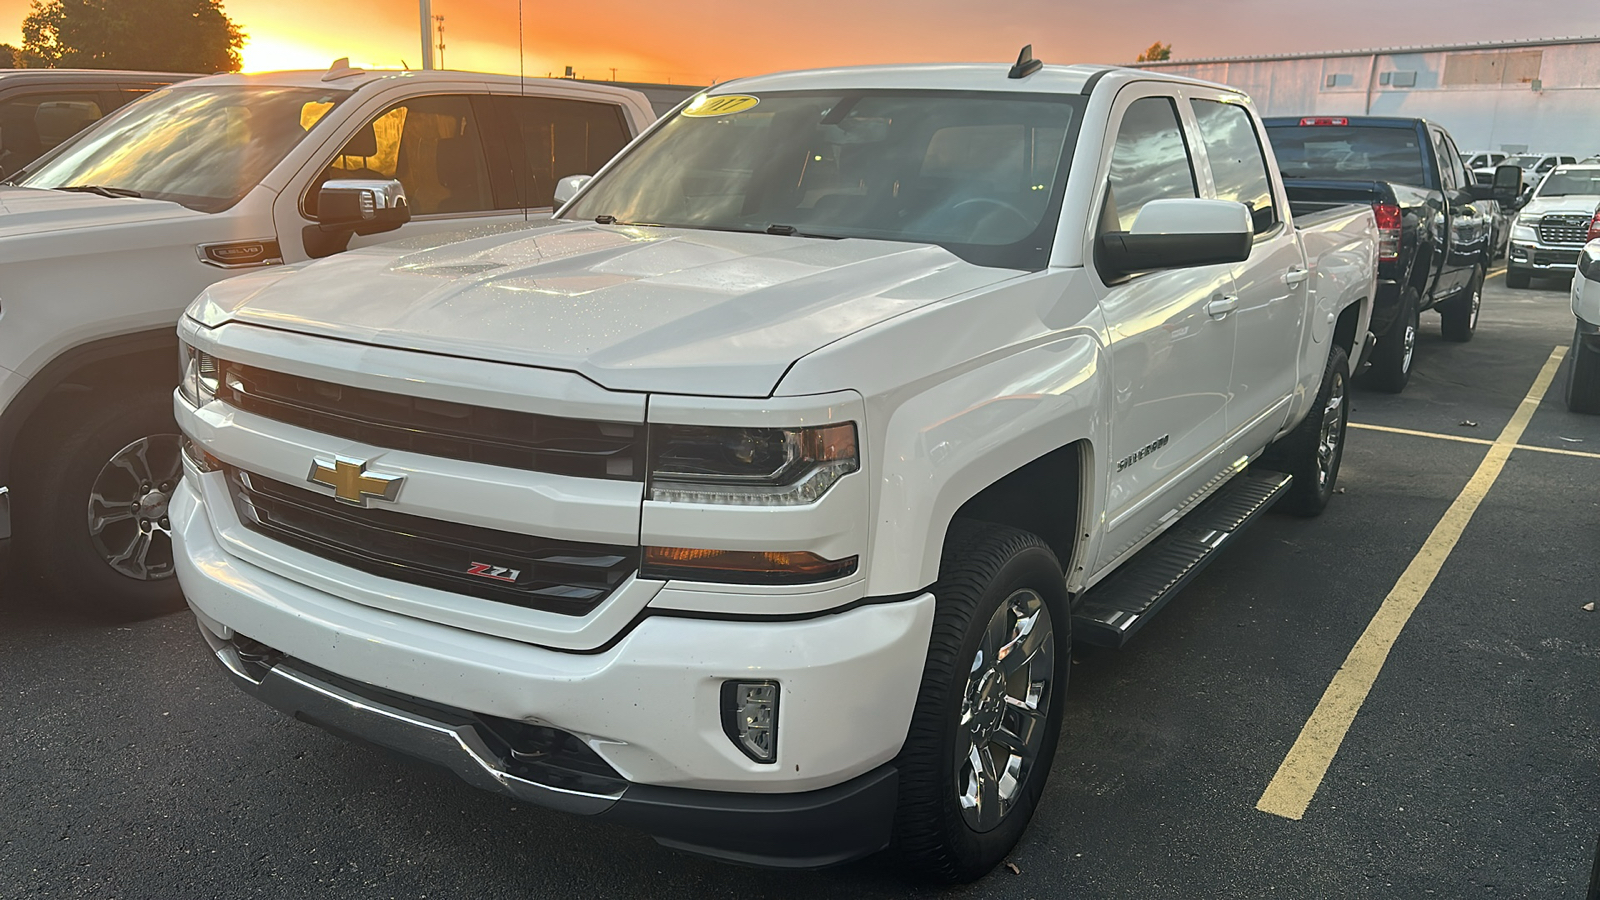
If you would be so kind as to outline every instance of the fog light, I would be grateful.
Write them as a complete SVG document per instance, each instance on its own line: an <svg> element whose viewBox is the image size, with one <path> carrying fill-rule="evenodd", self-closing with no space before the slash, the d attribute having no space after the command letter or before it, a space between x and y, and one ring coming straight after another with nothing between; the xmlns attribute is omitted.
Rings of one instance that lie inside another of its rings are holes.
<svg viewBox="0 0 1600 900"><path fill-rule="evenodd" d="M779 685L773 681L748 682L728 680L722 687L722 718L725 734L750 758L761 763L772 763L776 761Z"/></svg>

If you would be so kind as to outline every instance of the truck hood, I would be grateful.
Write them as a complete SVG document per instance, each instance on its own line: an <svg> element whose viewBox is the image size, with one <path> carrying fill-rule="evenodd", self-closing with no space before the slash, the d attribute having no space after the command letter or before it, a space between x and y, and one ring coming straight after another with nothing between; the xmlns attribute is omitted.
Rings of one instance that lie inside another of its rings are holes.
<svg viewBox="0 0 1600 900"><path fill-rule="evenodd" d="M1600 195L1568 195L1543 198L1534 198L1518 212L1519 218L1532 222L1546 214L1564 214L1593 216L1600 203Z"/></svg>
<svg viewBox="0 0 1600 900"><path fill-rule="evenodd" d="M138 198L106 197L88 193L17 187L0 187L0 239L18 235L37 235L43 233L142 223L173 219L189 219L206 215L172 202Z"/></svg>
<svg viewBox="0 0 1600 900"><path fill-rule="evenodd" d="M574 371L609 389L725 396L769 397L793 361L851 333L925 305L1017 276L1017 271L974 266L938 246L852 239L837 240L664 228L563 223L418 250L395 244L356 251L270 277L237 279L216 284L190 310L206 326L234 321L376 345Z"/></svg>

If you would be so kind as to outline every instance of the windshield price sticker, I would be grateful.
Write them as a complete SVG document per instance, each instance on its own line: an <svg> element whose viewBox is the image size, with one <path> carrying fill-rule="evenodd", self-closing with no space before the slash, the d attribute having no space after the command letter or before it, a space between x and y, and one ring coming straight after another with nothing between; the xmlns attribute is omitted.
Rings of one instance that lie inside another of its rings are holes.
<svg viewBox="0 0 1600 900"><path fill-rule="evenodd" d="M758 105L760 101L758 97L743 95L726 95L722 96L701 96L683 111L682 115L690 117L708 117L721 116L748 111Z"/></svg>

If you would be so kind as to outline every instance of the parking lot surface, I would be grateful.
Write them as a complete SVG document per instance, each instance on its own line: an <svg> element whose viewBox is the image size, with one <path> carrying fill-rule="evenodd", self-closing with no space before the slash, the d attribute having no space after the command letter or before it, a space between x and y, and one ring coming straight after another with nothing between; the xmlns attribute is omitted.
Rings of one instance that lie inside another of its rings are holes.
<svg viewBox="0 0 1600 900"><path fill-rule="evenodd" d="M1540 398L1535 383L1573 331L1564 282L1536 281L1531 290L1509 291L1498 276L1489 281L1476 340L1448 345L1427 313L1413 382L1399 397L1357 390L1338 497L1318 520L1269 516L1236 543L1121 652L1081 652L1074 665L1063 741L1042 807L1009 864L950 897L1583 897L1600 828L1600 614L1583 608L1600 597L1600 418L1569 415L1561 402L1564 368ZM0 897L889 897L927 894L881 859L818 873L740 869L665 850L640 834L508 801L281 716L225 683L186 613L120 626L84 618L51 603L23 578L0 583ZM1346 729L1331 728L1320 704L1341 667L1371 661L1368 626L1396 633ZM1257 809L1305 728L1311 746L1332 753L1322 774L1295 787L1309 798L1299 819ZM1423 591L1408 617L1392 617L1408 586ZM1514 441L1503 440L1521 405L1532 415Z"/></svg>

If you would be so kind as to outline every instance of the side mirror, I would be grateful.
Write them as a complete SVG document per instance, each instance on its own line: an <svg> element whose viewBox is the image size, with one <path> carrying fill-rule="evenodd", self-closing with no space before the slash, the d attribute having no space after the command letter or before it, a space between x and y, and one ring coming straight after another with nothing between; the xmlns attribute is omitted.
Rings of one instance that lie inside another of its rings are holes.
<svg viewBox="0 0 1600 900"><path fill-rule="evenodd" d="M1495 169L1491 185L1474 185L1469 187L1468 192L1474 199L1493 200L1506 205L1515 204L1521 192L1522 168L1512 165L1499 165Z"/></svg>
<svg viewBox="0 0 1600 900"><path fill-rule="evenodd" d="M397 180L357 179L335 179L325 183L318 193L317 224L306 227L304 236L307 254L315 259L345 251L352 236L378 234L398 229L411 219L405 187Z"/></svg>
<svg viewBox="0 0 1600 900"><path fill-rule="evenodd" d="M1207 199L1152 200L1142 208L1130 232L1112 232L1101 235L1098 243L1099 261L1106 274L1118 277L1144 271L1235 263L1247 260L1255 238L1249 207L1239 202Z"/></svg>
<svg viewBox="0 0 1600 900"><path fill-rule="evenodd" d="M592 179L592 175L574 175L561 178L557 183L554 192L554 202L557 208L567 203Z"/></svg>

